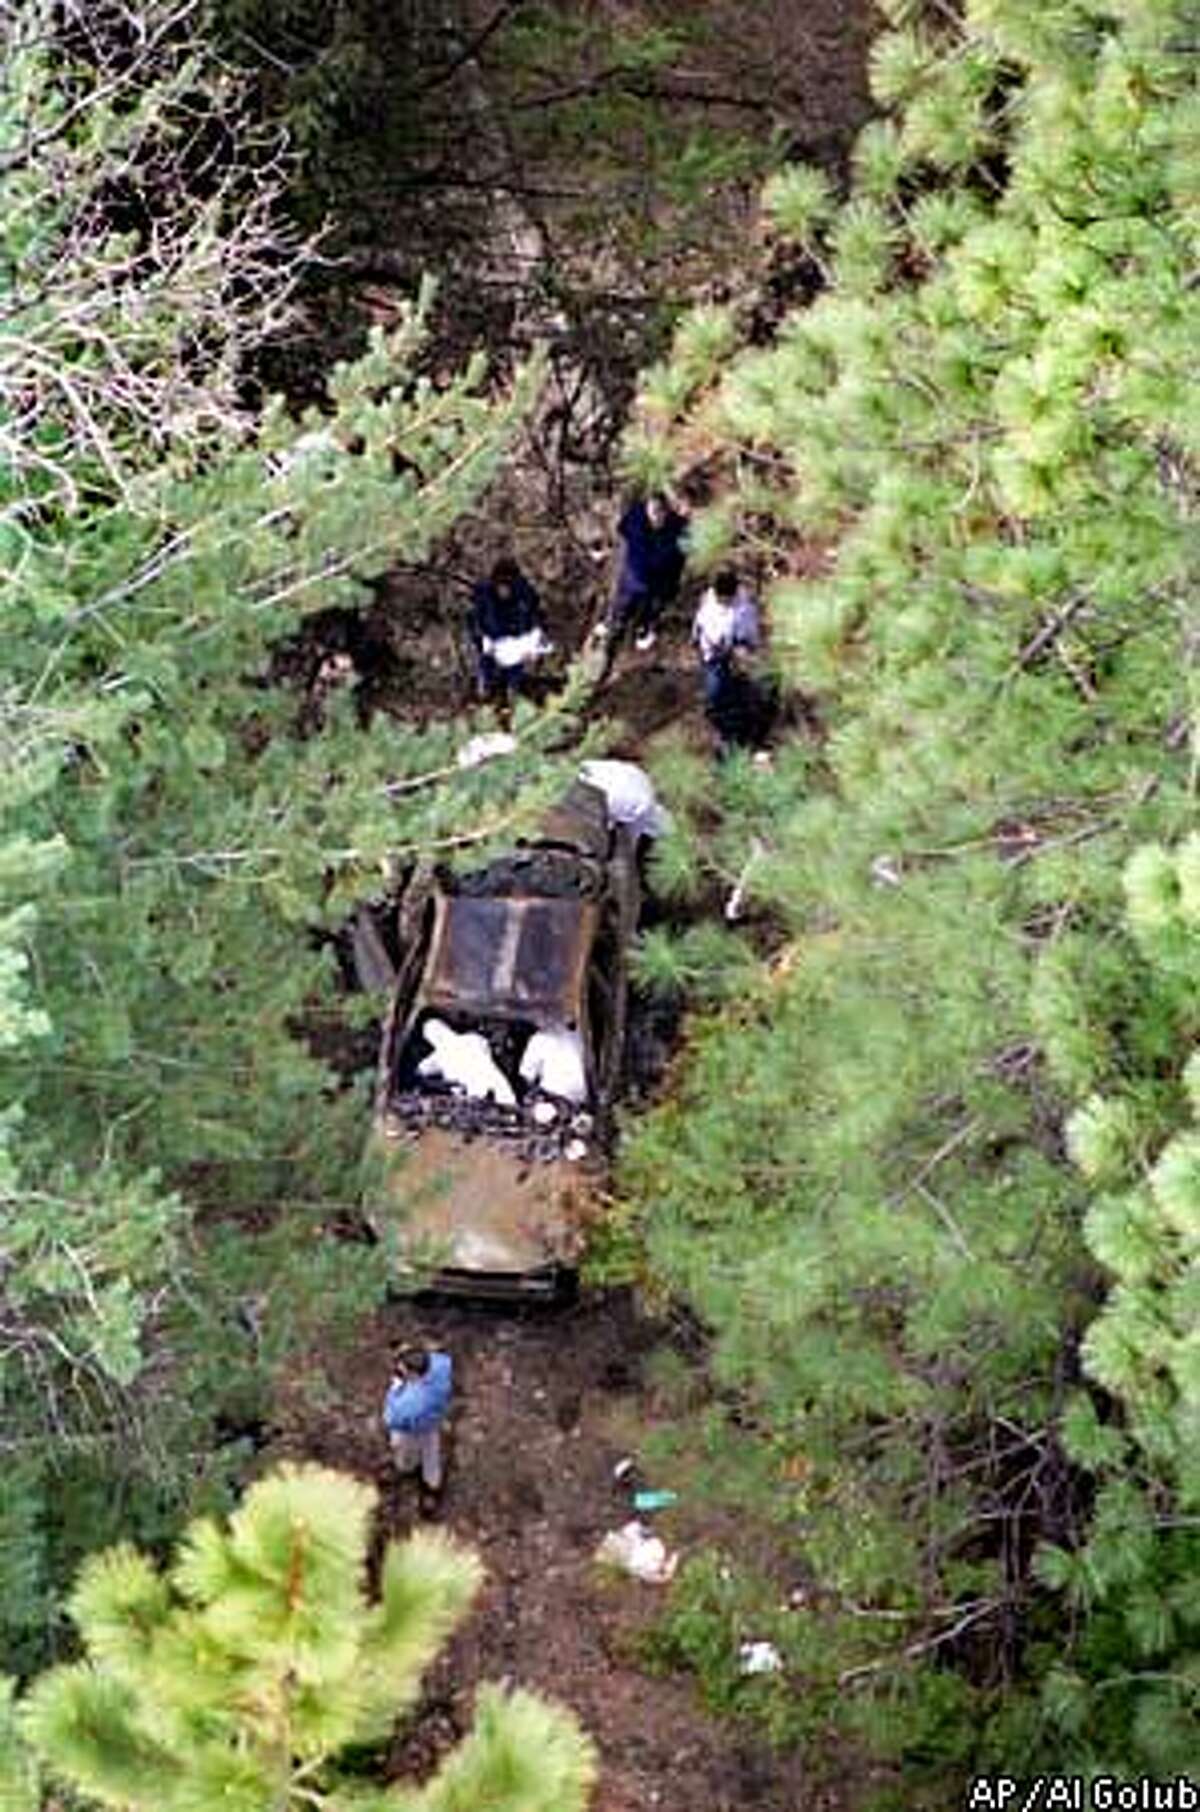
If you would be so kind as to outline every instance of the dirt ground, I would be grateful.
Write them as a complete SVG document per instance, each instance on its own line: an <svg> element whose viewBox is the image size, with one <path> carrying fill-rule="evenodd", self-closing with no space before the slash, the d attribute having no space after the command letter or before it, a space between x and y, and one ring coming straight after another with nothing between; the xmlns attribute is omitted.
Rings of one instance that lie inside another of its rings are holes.
<svg viewBox="0 0 1200 1812"><path fill-rule="evenodd" d="M810 1781L798 1756L774 1756L759 1739L706 1717L686 1681L647 1676L633 1658L635 1636L660 1606L662 1589L615 1576L592 1562L600 1538L631 1516L627 1491L612 1476L640 1413L644 1362L665 1331L641 1317L627 1291L585 1297L569 1309L537 1311L478 1305L396 1302L362 1328L352 1347L327 1355L320 1392L280 1405L279 1433L267 1458L313 1458L375 1480L381 1492L381 1534L402 1534L418 1520L416 1485L392 1476L379 1418L391 1347L399 1340L417 1339L442 1346L455 1357L456 1393L440 1522L481 1552L488 1578L475 1608L427 1676L422 1703L389 1758L397 1776L424 1775L470 1725L477 1685L506 1678L572 1705L600 1746L603 1769L591 1812L641 1812L659 1805L715 1812L839 1812L851 1802L840 1786ZM670 1541L669 1516L660 1528Z"/></svg>
<svg viewBox="0 0 1200 1812"><path fill-rule="evenodd" d="M428 1675L422 1702L390 1758L397 1777L423 1777L470 1726L475 1692L481 1682L508 1679L571 1704L600 1747L603 1768L591 1812L637 1812L668 1805L720 1812L842 1812L857 1801L851 1765L842 1779L814 1781L800 1756L773 1753L759 1734L707 1716L689 1679L651 1676L637 1663L636 1638L664 1605L665 1591L597 1569L593 1557L602 1536L633 1516L628 1489L614 1480L614 1469L655 1416L653 1394L643 1378L646 1359L668 1332L640 1315L627 1291L586 1294L576 1306L552 1311L428 1302L389 1304L275 1409L276 1437L264 1459L309 1457L375 1480L381 1492L380 1539L412 1527L418 1515L416 1486L392 1475L379 1418L392 1347L407 1339L445 1347L454 1355L457 1390L441 1523L478 1549L487 1567L487 1583L474 1611ZM664 730L703 752L713 741L703 717L695 658L687 639L690 604L682 600L670 613L653 652L622 650L596 707L620 725L619 752L642 757ZM633 999L626 1055L626 1101L646 1105L660 1092L680 1030L679 1006L647 997ZM470 698L465 677L447 653L441 662L446 708L463 710ZM691 1540L721 1540L728 1534L692 1503L686 1517ZM560 618L554 630L577 645L588 623ZM670 1515L659 1531L671 1542Z"/></svg>
<svg viewBox="0 0 1200 1812"><path fill-rule="evenodd" d="M453 1352L457 1385L441 1523L480 1550L488 1579L474 1610L428 1675L421 1703L390 1756L395 1775L421 1778L470 1725L478 1684L505 1678L571 1704L600 1747L603 1769L591 1812L641 1812L660 1806L710 1812L841 1812L863 1799L862 1772L814 1780L799 1756L773 1754L759 1734L706 1715L689 1680L650 1676L637 1663L637 1637L663 1605L663 1590L600 1571L592 1560L601 1537L633 1514L612 1470L654 1414L645 1361L667 1332L641 1317L627 1292L610 1292L553 1312L399 1301L386 1307L277 1403L268 1459L311 1457L375 1480L381 1491L380 1538L411 1528L418 1514L415 1485L392 1477L379 1418L392 1346L413 1338ZM514 553L541 590L551 634L565 659L578 651L612 591L612 536L622 497L615 449L636 369L654 355L665 300L756 298L751 326L765 334L804 283L753 234L753 194L732 189L691 245L678 232L651 275L625 257L627 232L610 208L608 238L579 230L570 206L542 205L538 224L551 235L566 329L553 340L548 394L487 497L439 550L435 565L398 568L378 583L370 612L312 622L281 659L277 676L296 687L301 722L319 723L318 669L329 652L350 653L358 708L424 719L464 714L474 701L464 622L471 584L502 553ZM791 154L816 159L838 180L851 136L866 114L865 53L873 16L862 0L792 0L760 9L704 0L706 30L671 80L703 123L781 136ZM431 196L425 214L387 192L364 211L363 234L384 248L387 282L367 281L347 301L383 321L407 284L406 257L430 263L422 222L431 222L442 267L450 212L461 213L467 280L447 269L436 327L451 365L480 338L495 346L521 298L521 282L475 281L490 192L475 201L448 190ZM625 649L595 705L619 726L616 752L637 759L665 729L700 750L710 745L687 628L699 586L690 583L650 654ZM570 11L627 26L672 23L671 8L652 0L572 0ZM654 1097L677 1027L647 1024L648 1066L630 1049L630 1100ZM528 135L507 142L514 182L540 175L557 142ZM618 177L636 190L636 146L612 146ZM482 77L504 96L505 66L483 59ZM704 1508L688 1505L688 1542L702 1539ZM493 6L470 0L466 15L484 23ZM590 166L571 171L572 183L592 181Z"/></svg>
<svg viewBox="0 0 1200 1812"><path fill-rule="evenodd" d="M347 331L391 320L424 268L440 273L429 370L454 370L482 344L499 383L539 340L549 355L545 392L488 496L456 526L431 563L397 567L375 584L375 603L354 622L310 625L276 673L310 694L320 660L330 648L352 654L358 705L425 719L462 711L472 698L471 658L463 629L471 585L502 553L515 555L541 591L551 634L567 658L612 595L612 537L624 494L617 453L637 374L661 354L673 314L689 300L731 301L754 336L765 333L806 284L792 252L767 245L756 224L757 176L709 180L691 197L675 193L667 180L694 137L727 134L819 163L836 183L844 179L852 136L869 112L865 59L876 20L869 0L786 0L749 9L730 0L566 0L556 9L494 7L491 0L464 0L460 16L479 52L430 85L435 105L425 128L449 149L427 187L406 164L391 171L378 161L401 152L368 109L346 151L353 271L336 304ZM690 705L691 675L629 660L603 703L637 735L651 734ZM669 67L629 81L621 75L618 42L663 29L682 34L683 47ZM386 73L377 98L406 88L408 45L394 8L381 0L371 52ZM544 13L561 13L560 30L547 38L545 67L528 45L519 56L495 21L510 12L519 39ZM587 96L610 99L579 144L563 126ZM644 112L616 105L629 83ZM511 235L539 248L533 269ZM369 266L377 251L385 276Z"/></svg>

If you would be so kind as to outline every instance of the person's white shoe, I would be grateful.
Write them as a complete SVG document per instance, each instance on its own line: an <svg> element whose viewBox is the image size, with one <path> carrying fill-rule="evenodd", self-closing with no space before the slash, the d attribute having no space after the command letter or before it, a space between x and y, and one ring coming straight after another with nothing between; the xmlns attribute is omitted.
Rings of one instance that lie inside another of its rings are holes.
<svg viewBox="0 0 1200 1812"><path fill-rule="evenodd" d="M645 652L650 650L655 646L657 638L654 630L645 630L637 635L635 642L635 648L640 652Z"/></svg>

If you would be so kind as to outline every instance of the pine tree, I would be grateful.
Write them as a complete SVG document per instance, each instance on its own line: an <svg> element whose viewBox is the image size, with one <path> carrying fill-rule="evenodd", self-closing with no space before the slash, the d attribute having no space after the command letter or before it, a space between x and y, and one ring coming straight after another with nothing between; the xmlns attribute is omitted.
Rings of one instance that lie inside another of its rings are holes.
<svg viewBox="0 0 1200 1812"><path fill-rule="evenodd" d="M329 931L387 863L512 831L559 779L541 746L561 725L528 729L503 775L456 773L452 731L378 722L364 735L337 709L323 734L300 740L291 697L267 684L272 649L315 609L363 602L369 582L399 558L419 559L485 486L538 381L532 368L505 394L487 386L482 364L437 384L420 369L429 291L396 327L328 376L328 410L295 424L279 400L256 412L244 403L249 323L284 319L304 251L272 236L279 196L260 174L237 94L214 69L214 101L228 106L230 188L215 202L182 154L167 158L206 55L169 9L149 0L141 19L147 56L133 65L80 13L35 7L8 22L0 273L10 327L0 368L0 414L15 451L0 489L0 619L5 624L0 847L3 1124L4 1290L16 1320L4 1367L36 1372L44 1408L60 1366L124 1385L136 1371L146 1286L183 1266L190 1209L201 1200L244 1211L291 1196L314 1206L345 1200L347 1161L361 1134L361 1101L342 1093L294 1035L298 1019L330 985ZM130 245L97 214L96 195L142 179L169 185L139 196L164 229ZM220 268L231 296L199 324L193 305ZM61 171L57 193L46 186L38 150Z"/></svg>
<svg viewBox="0 0 1200 1812"><path fill-rule="evenodd" d="M594 1751L572 1714L523 1691L486 1687L480 1695L474 1728L423 1787L371 1785L362 1758L380 1747L418 1699L421 1675L469 1606L483 1578L478 1558L439 1531L420 1532L385 1548L375 1602L363 1590L374 1489L317 1466L284 1466L252 1487L225 1529L210 1520L190 1525L167 1572L127 1545L93 1556L85 1566L70 1601L84 1656L37 1679L14 1709L10 1690L0 1701L0 1726L19 1739L9 1761L11 1806L37 1806L33 1762L95 1803L128 1812L234 1806L245 1812L295 1806L439 1812L486 1806L497 1812L582 1812L595 1775ZM341 1768L338 1758L353 1749L354 1766Z"/></svg>
<svg viewBox="0 0 1200 1812"><path fill-rule="evenodd" d="M319 1011L336 1019L331 936L349 906L414 857L513 833L562 777L544 751L571 713L518 717L519 751L494 771L458 772L455 729L378 720L363 733L343 702L318 735L299 736L294 697L270 680L273 650L319 608L362 605L371 582L397 560L420 560L486 486L539 382L536 362L505 387L490 381L479 359L449 378L425 369L430 291L327 376L325 403L298 423L279 399L254 404L253 357L285 325L307 254L281 213L281 146L256 126L245 95L172 5L149 0L126 15L142 49L131 59L115 14L40 3L6 15L0 97L0 281L6 327L0 357L0 612L6 661L0 703L0 1420L35 1502L0 1503L0 1528L46 1591L67 1512L47 1462L86 1500L95 1484L70 1469L111 1466L177 1500L196 1487L191 1458L224 1408L234 1420L333 1295L346 1301L383 1288L382 1268L319 1232L353 1203L366 1100L313 1056L302 1031ZM212 185L211 134L220 137L222 182ZM145 1374L151 1327L158 1369ZM253 1339L238 1317L255 1305Z"/></svg>
<svg viewBox="0 0 1200 1812"><path fill-rule="evenodd" d="M772 642L783 680L818 698L825 733L806 761L721 776L720 860L735 872L759 839L748 893L784 920L784 954L692 1039L674 1096L631 1140L623 1171L659 1281L682 1292L712 1330L717 1377L740 1397L713 1488L736 1493L750 1426L778 1460L768 1514L812 1579L815 1609L778 1622L777 1638L798 1687L792 1720L813 1735L831 1718L914 1766L1001 1755L1018 1771L1063 1755L1122 1766L1181 1765L1194 1637L1148 1613L1154 1591L1182 1589L1189 1534L1158 1527L1154 1494L1179 1488L1195 1278L1172 1270L1194 1228L1195 1136L1180 1126L1180 1076L1194 1033L1194 957L1179 922L1190 883L1195 771L1195 577L1197 137L1190 7L972 0L962 11L898 3L871 59L876 98L890 116L859 141L852 194L839 204L814 172L785 171L763 196L770 229L822 292L696 386L665 365L627 446L631 471L680 473L698 456L720 481L694 532L699 564L739 557L765 568ZM1071 1558L1095 1614L1061 1668L1060 1619L1028 1569L1035 1531ZM1047 1674L1043 1709L1011 1696L981 1747L971 1727L1022 1665ZM1087 1428L1068 1389L1081 1340L1085 1367L1125 1410L1138 1461L1105 1396ZM1149 1679L1118 1693L1131 1641L1158 1657L1177 1639L1180 1663L1158 1697ZM1063 1458L1079 1439L1120 1487L1086 1516L1091 1484ZM1126 935L1121 876L1129 858L1130 909L1140 949ZM1097 1259L1121 1280L1103 1312ZM1158 1483L1130 1484L1149 1459Z"/></svg>
<svg viewBox="0 0 1200 1812"><path fill-rule="evenodd" d="M1174 848L1145 844L1125 864L1130 944L1124 960L1143 982L1116 1037L1104 1094L1091 1094L1067 1122L1070 1153L1089 1180L1104 1186L1084 1216L1084 1236L1092 1255L1112 1278L1112 1288L1082 1340L1083 1367L1099 1401L1080 1395L1063 1430L1067 1451L1096 1479L1096 1508L1086 1539L1074 1553L1048 1546L1038 1560L1044 1577L1092 1613L1075 1667L1073 1699L1080 1720L1073 1739L1084 1756L1127 1753L1131 1738L1138 1761L1161 1772L1190 1767L1200 1695L1196 1682L1198 1612L1194 1585L1200 1549L1192 1522L1200 1494L1195 1437L1200 1413L1200 1371L1196 1368L1195 1295L1200 1263L1200 1138L1194 1126L1195 1001L1200 972L1200 907L1192 887L1196 842L1194 834ZM1151 1088L1137 1057L1152 1043L1160 1048L1160 1085Z"/></svg>

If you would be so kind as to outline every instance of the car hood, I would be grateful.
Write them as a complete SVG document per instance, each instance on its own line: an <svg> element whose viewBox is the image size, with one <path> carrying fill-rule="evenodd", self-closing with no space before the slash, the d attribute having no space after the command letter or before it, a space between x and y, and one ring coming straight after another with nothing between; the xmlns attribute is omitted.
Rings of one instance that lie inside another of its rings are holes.
<svg viewBox="0 0 1200 1812"><path fill-rule="evenodd" d="M390 1119L375 1129L367 1194L367 1215L383 1239L395 1241L400 1268L516 1276L555 1266L573 1266L581 1255L587 1222L596 1211L600 1164L597 1157L577 1164L559 1156L548 1161L524 1157L513 1141L432 1126L415 1132Z"/></svg>

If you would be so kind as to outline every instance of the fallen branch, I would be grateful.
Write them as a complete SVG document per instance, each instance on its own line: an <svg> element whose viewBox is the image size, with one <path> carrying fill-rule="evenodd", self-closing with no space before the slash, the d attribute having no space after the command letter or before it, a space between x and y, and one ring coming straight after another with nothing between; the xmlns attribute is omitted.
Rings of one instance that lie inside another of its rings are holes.
<svg viewBox="0 0 1200 1812"><path fill-rule="evenodd" d="M1017 657L1015 668L1025 670L1057 640L1062 633L1091 600L1085 593L1073 600L1040 628L1027 644L1022 648Z"/></svg>
<svg viewBox="0 0 1200 1812"><path fill-rule="evenodd" d="M896 1206L923 1184L930 1174L969 1138L980 1126L978 1118L973 1118L962 1126L938 1148L911 1179L886 1199L886 1206Z"/></svg>
<svg viewBox="0 0 1200 1812"><path fill-rule="evenodd" d="M971 1605L951 1628L907 1645L900 1652L901 1659L915 1659L955 1639L977 1623L1002 1608L1002 1600L993 1599ZM838 1684L841 1688L855 1680L875 1675L894 1665L898 1657L889 1655L875 1661L844 1670L838 1677Z"/></svg>

